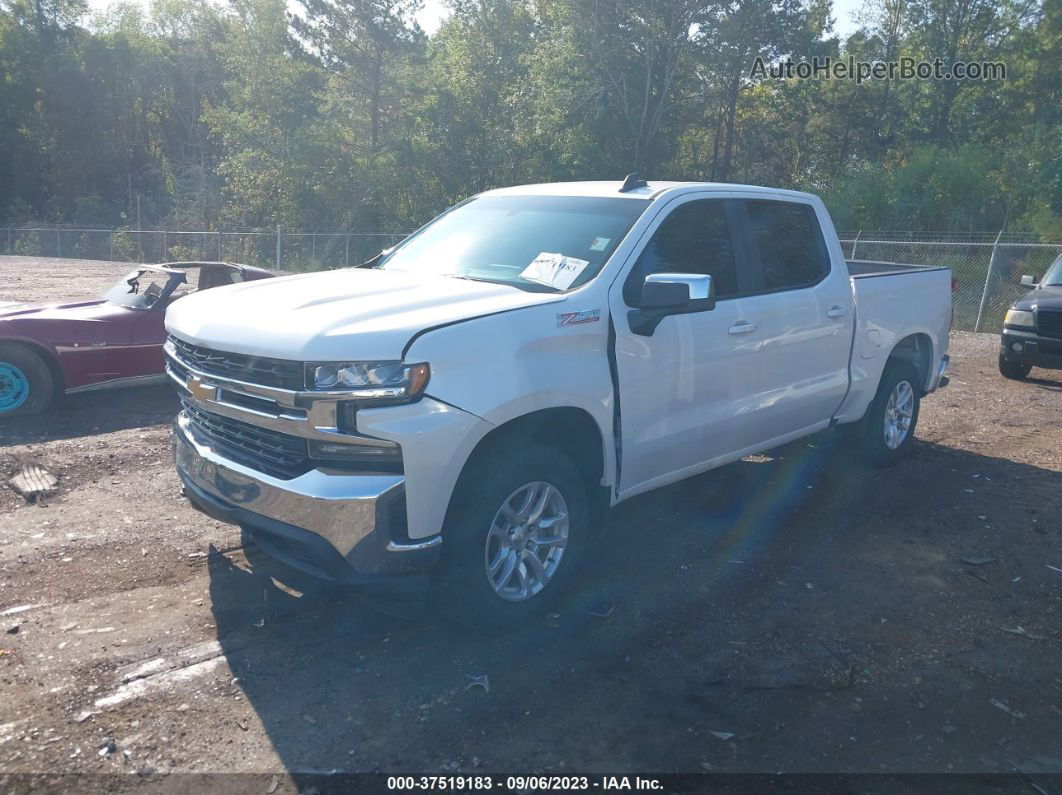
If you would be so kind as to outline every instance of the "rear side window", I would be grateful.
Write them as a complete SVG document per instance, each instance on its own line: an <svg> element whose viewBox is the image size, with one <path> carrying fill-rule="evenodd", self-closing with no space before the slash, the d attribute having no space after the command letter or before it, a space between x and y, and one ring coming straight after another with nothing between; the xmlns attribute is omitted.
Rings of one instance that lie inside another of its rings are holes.
<svg viewBox="0 0 1062 795"><path fill-rule="evenodd" d="M822 279L829 271L818 223L809 205L772 201L747 201L746 205L751 223L754 241L762 266L766 291L812 285Z"/></svg>
<svg viewBox="0 0 1062 795"><path fill-rule="evenodd" d="M630 305L637 305L644 279L649 274L667 272L711 275L716 298L738 295L737 265L723 200L700 200L685 203L671 211L655 232L643 251L625 287L625 298Z"/></svg>

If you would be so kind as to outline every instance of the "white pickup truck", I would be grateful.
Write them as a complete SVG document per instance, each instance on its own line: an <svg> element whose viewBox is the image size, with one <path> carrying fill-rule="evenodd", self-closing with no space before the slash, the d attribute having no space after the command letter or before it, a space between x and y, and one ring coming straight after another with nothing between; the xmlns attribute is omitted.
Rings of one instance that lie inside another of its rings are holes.
<svg viewBox="0 0 1062 795"><path fill-rule="evenodd" d="M630 497L835 425L850 425L852 442L875 464L895 462L912 440L922 397L946 383L951 284L949 270L846 260L824 204L811 194L730 184L644 182L634 175L621 182L543 184L492 190L462 202L365 266L254 282L199 293L174 304L167 314L167 366L184 399L173 433L176 464L190 502L215 518L241 525L266 552L303 572L341 583L361 584L431 573L440 599L472 622L500 623L546 607L578 573L579 558L603 539L592 532L603 510Z"/></svg>

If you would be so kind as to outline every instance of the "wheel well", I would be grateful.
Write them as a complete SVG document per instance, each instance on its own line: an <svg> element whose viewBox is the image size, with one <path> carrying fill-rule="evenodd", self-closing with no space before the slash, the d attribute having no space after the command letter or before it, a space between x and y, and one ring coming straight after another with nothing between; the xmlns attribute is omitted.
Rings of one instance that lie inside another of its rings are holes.
<svg viewBox="0 0 1062 795"><path fill-rule="evenodd" d="M917 369L919 376L919 386L924 391L929 377L932 358L932 343L928 335L921 333L910 335L901 340L893 349L888 358L910 361Z"/></svg>
<svg viewBox="0 0 1062 795"><path fill-rule="evenodd" d="M461 477L475 465L497 451L501 454L512 455L512 449L500 451L504 445L531 441L556 447L568 455L583 475L587 488L587 493L593 495L602 489L601 482L604 471L603 437L597 424L589 413L582 409L571 407L561 407L541 410L513 419L491 430L476 446L465 465ZM457 489L462 485L459 477Z"/></svg>
<svg viewBox="0 0 1062 795"><path fill-rule="evenodd" d="M39 357L49 369L53 379L55 395L59 395L65 391L65 379L61 368L55 356L50 350L39 344L30 341L6 339L0 339L0 345L18 346L30 351Z"/></svg>

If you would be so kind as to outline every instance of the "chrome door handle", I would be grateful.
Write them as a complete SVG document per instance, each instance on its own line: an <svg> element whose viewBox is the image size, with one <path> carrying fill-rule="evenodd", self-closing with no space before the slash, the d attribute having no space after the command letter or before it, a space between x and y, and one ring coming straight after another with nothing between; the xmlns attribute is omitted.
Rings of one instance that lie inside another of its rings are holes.
<svg viewBox="0 0 1062 795"><path fill-rule="evenodd" d="M845 308L838 306L833 306L826 312L827 318L835 319L843 317L847 314L847 310Z"/></svg>
<svg viewBox="0 0 1062 795"><path fill-rule="evenodd" d="M755 324L742 321L729 327L728 332L731 335L741 335L753 332L758 328Z"/></svg>

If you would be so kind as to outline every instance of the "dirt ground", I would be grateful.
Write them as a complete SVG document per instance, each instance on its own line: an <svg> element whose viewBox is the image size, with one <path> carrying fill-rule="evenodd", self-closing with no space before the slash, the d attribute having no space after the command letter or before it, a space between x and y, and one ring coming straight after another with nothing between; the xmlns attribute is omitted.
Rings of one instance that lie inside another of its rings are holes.
<svg viewBox="0 0 1062 795"><path fill-rule="evenodd" d="M61 492L44 507L24 504L12 490L0 489L0 774L54 772L122 775L77 782L80 788L145 788L167 771L262 773L249 792L306 790L315 772L594 772L1023 773L1004 788L1027 793L1042 774L1062 770L1062 374L1037 370L1027 383L1005 381L996 373L994 335L954 335L952 384L924 402L917 444L903 465L881 472L857 466L833 431L636 498L608 516L582 584L557 613L499 636L477 636L451 627L430 610L422 618L391 618L349 591L294 592L279 582L284 574L242 547L239 531L198 514L183 501L170 460L168 424L178 405L169 388L80 395L46 415L0 425L0 474L6 478L20 460L34 458L60 477ZM0 298L23 298L24 287L0 258ZM92 270L104 286L123 266ZM30 789L30 778L8 778L8 789ZM486 674L490 689L469 685Z"/></svg>
<svg viewBox="0 0 1062 795"><path fill-rule="evenodd" d="M72 260L38 257L0 256L0 301L30 301L42 303L65 301L69 299L99 297L117 282L119 278L136 267L136 263L89 260Z"/></svg>

